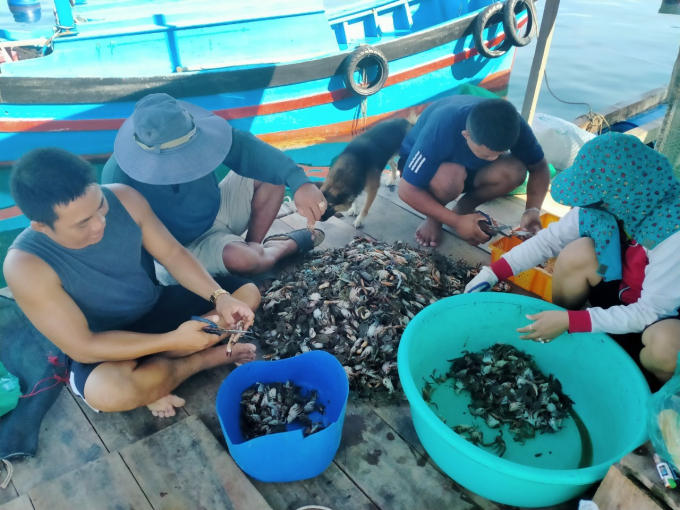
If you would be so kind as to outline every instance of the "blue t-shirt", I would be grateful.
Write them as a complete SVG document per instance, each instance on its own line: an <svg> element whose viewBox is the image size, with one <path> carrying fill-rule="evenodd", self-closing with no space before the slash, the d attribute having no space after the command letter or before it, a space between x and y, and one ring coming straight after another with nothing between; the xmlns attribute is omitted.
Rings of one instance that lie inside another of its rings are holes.
<svg viewBox="0 0 680 510"><path fill-rule="evenodd" d="M215 171L203 177L186 183L169 185L155 185L143 183L132 178L124 172L118 164L113 154L103 168L102 183L120 183L130 186L142 194L149 203L153 211L174 237L182 244L186 246L193 242L212 227L219 211L221 202L218 178ZM276 185L287 185L294 194L301 185L310 182L304 170L283 152L260 140L250 133L234 129L231 148L224 162L225 166L241 176Z"/></svg>
<svg viewBox="0 0 680 510"><path fill-rule="evenodd" d="M466 127L467 118L474 105L489 99L473 96L459 95L443 98L434 102L425 109L412 129L403 141L400 151L401 158L407 158L403 168L402 177L407 182L419 188L426 188L442 163L455 163L463 166L471 173L490 164L488 160L480 159L474 155L462 134ZM520 119L520 132L517 142L509 151L526 165L533 165L544 159L544 153L533 132L525 120Z"/></svg>
<svg viewBox="0 0 680 510"><path fill-rule="evenodd" d="M188 245L212 227L220 207L220 192L218 178L215 172L193 181L187 183L171 185L154 185L143 183L132 178L125 173L117 163L116 158L112 155L105 165L102 174L102 183L119 183L132 187L144 196L154 212L175 238L183 245Z"/></svg>

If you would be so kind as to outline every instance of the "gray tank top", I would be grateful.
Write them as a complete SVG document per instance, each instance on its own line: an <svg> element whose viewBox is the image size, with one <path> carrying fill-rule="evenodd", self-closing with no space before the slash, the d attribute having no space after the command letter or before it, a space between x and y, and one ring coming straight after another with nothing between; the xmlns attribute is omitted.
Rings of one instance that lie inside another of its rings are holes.
<svg viewBox="0 0 680 510"><path fill-rule="evenodd" d="M63 287L83 312L92 331L103 331L119 329L137 320L149 312L160 298L160 288L149 277L142 266L142 231L113 192L102 186L102 191L108 202L109 207L102 241L82 249L69 249L58 244L42 233L27 227L16 239L9 249L18 249L36 256L46 262L56 273L60 279Z"/></svg>

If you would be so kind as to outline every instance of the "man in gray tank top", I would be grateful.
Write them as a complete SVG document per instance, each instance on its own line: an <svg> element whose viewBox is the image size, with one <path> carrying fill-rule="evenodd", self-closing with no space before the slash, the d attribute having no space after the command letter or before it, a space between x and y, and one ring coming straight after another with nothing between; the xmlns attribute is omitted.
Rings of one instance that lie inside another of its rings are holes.
<svg viewBox="0 0 680 510"><path fill-rule="evenodd" d="M2 270L17 303L37 329L68 356L71 386L94 410L123 411L147 405L157 417L172 416L185 401L171 393L180 383L197 372L228 363L245 363L255 359L255 346L251 344L234 344L231 356L227 356L228 345L216 345L225 337L204 332L205 323L189 319L195 315L207 315L224 328L242 322L247 329L252 323L261 296L254 284L237 277L212 278L195 258L168 232L139 193L124 185L98 186L93 168L77 156L59 149L36 149L23 156L13 167L10 184L13 199L31 223L10 248ZM142 248L166 267L180 285L160 288L142 267Z"/></svg>

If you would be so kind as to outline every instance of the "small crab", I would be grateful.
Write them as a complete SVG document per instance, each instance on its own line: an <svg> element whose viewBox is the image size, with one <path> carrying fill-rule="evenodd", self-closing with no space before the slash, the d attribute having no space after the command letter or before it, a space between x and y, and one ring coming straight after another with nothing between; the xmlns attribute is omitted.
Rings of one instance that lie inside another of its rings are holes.
<svg viewBox="0 0 680 510"><path fill-rule="evenodd" d="M506 451L506 444L503 438L503 432L499 430L499 434L496 437L492 443L486 444L482 443L484 446L489 447L497 453L499 457L502 457Z"/></svg>
<svg viewBox="0 0 680 510"><path fill-rule="evenodd" d="M486 425L491 428L496 428L500 427L501 423L498 419L491 414L489 414L486 419Z"/></svg>
<svg viewBox="0 0 680 510"><path fill-rule="evenodd" d="M426 403L430 403L433 391L433 387L432 384L426 381L423 387L422 391L422 395L423 399Z"/></svg>
<svg viewBox="0 0 680 510"><path fill-rule="evenodd" d="M290 409L287 416L287 423L292 423L303 411L303 407L298 404L294 404Z"/></svg>
<svg viewBox="0 0 680 510"><path fill-rule="evenodd" d="M461 434L467 433L475 428L475 426L474 425L464 424L460 424L452 427L453 431L457 433L463 435Z"/></svg>
<svg viewBox="0 0 680 510"><path fill-rule="evenodd" d="M486 414L487 410L483 407L475 408L471 405L467 405L471 415L475 417L484 416L482 415Z"/></svg>

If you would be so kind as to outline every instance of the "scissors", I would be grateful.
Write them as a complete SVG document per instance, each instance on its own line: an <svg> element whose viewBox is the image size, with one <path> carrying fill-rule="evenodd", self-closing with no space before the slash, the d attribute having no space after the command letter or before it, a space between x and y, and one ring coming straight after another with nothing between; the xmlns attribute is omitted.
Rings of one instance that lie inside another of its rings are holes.
<svg viewBox="0 0 680 510"><path fill-rule="evenodd" d="M486 233L492 237L499 234L503 236L508 238L512 237L513 233L513 228L509 226L500 224L496 221L491 218L488 214L481 211L477 211L475 212L485 217L485 221L489 226L485 229L485 233Z"/></svg>
<svg viewBox="0 0 680 510"><path fill-rule="evenodd" d="M486 229L486 233L492 237L499 234L508 238L516 237L523 239L533 236L533 233L522 230L516 230L512 227L499 223L491 218L488 214L481 211L475 211L485 217L485 222L490 226Z"/></svg>
<svg viewBox="0 0 680 510"><path fill-rule="evenodd" d="M239 329L228 329L220 327L214 322L206 318L192 315L191 320L195 320L206 324L207 325L201 329L206 333L219 335L226 334L231 334L232 338L229 339L229 343L227 351L227 356L231 357L232 351L232 339L235 334L236 338L235 344L239 337L243 335L248 336L255 336L252 332Z"/></svg>

